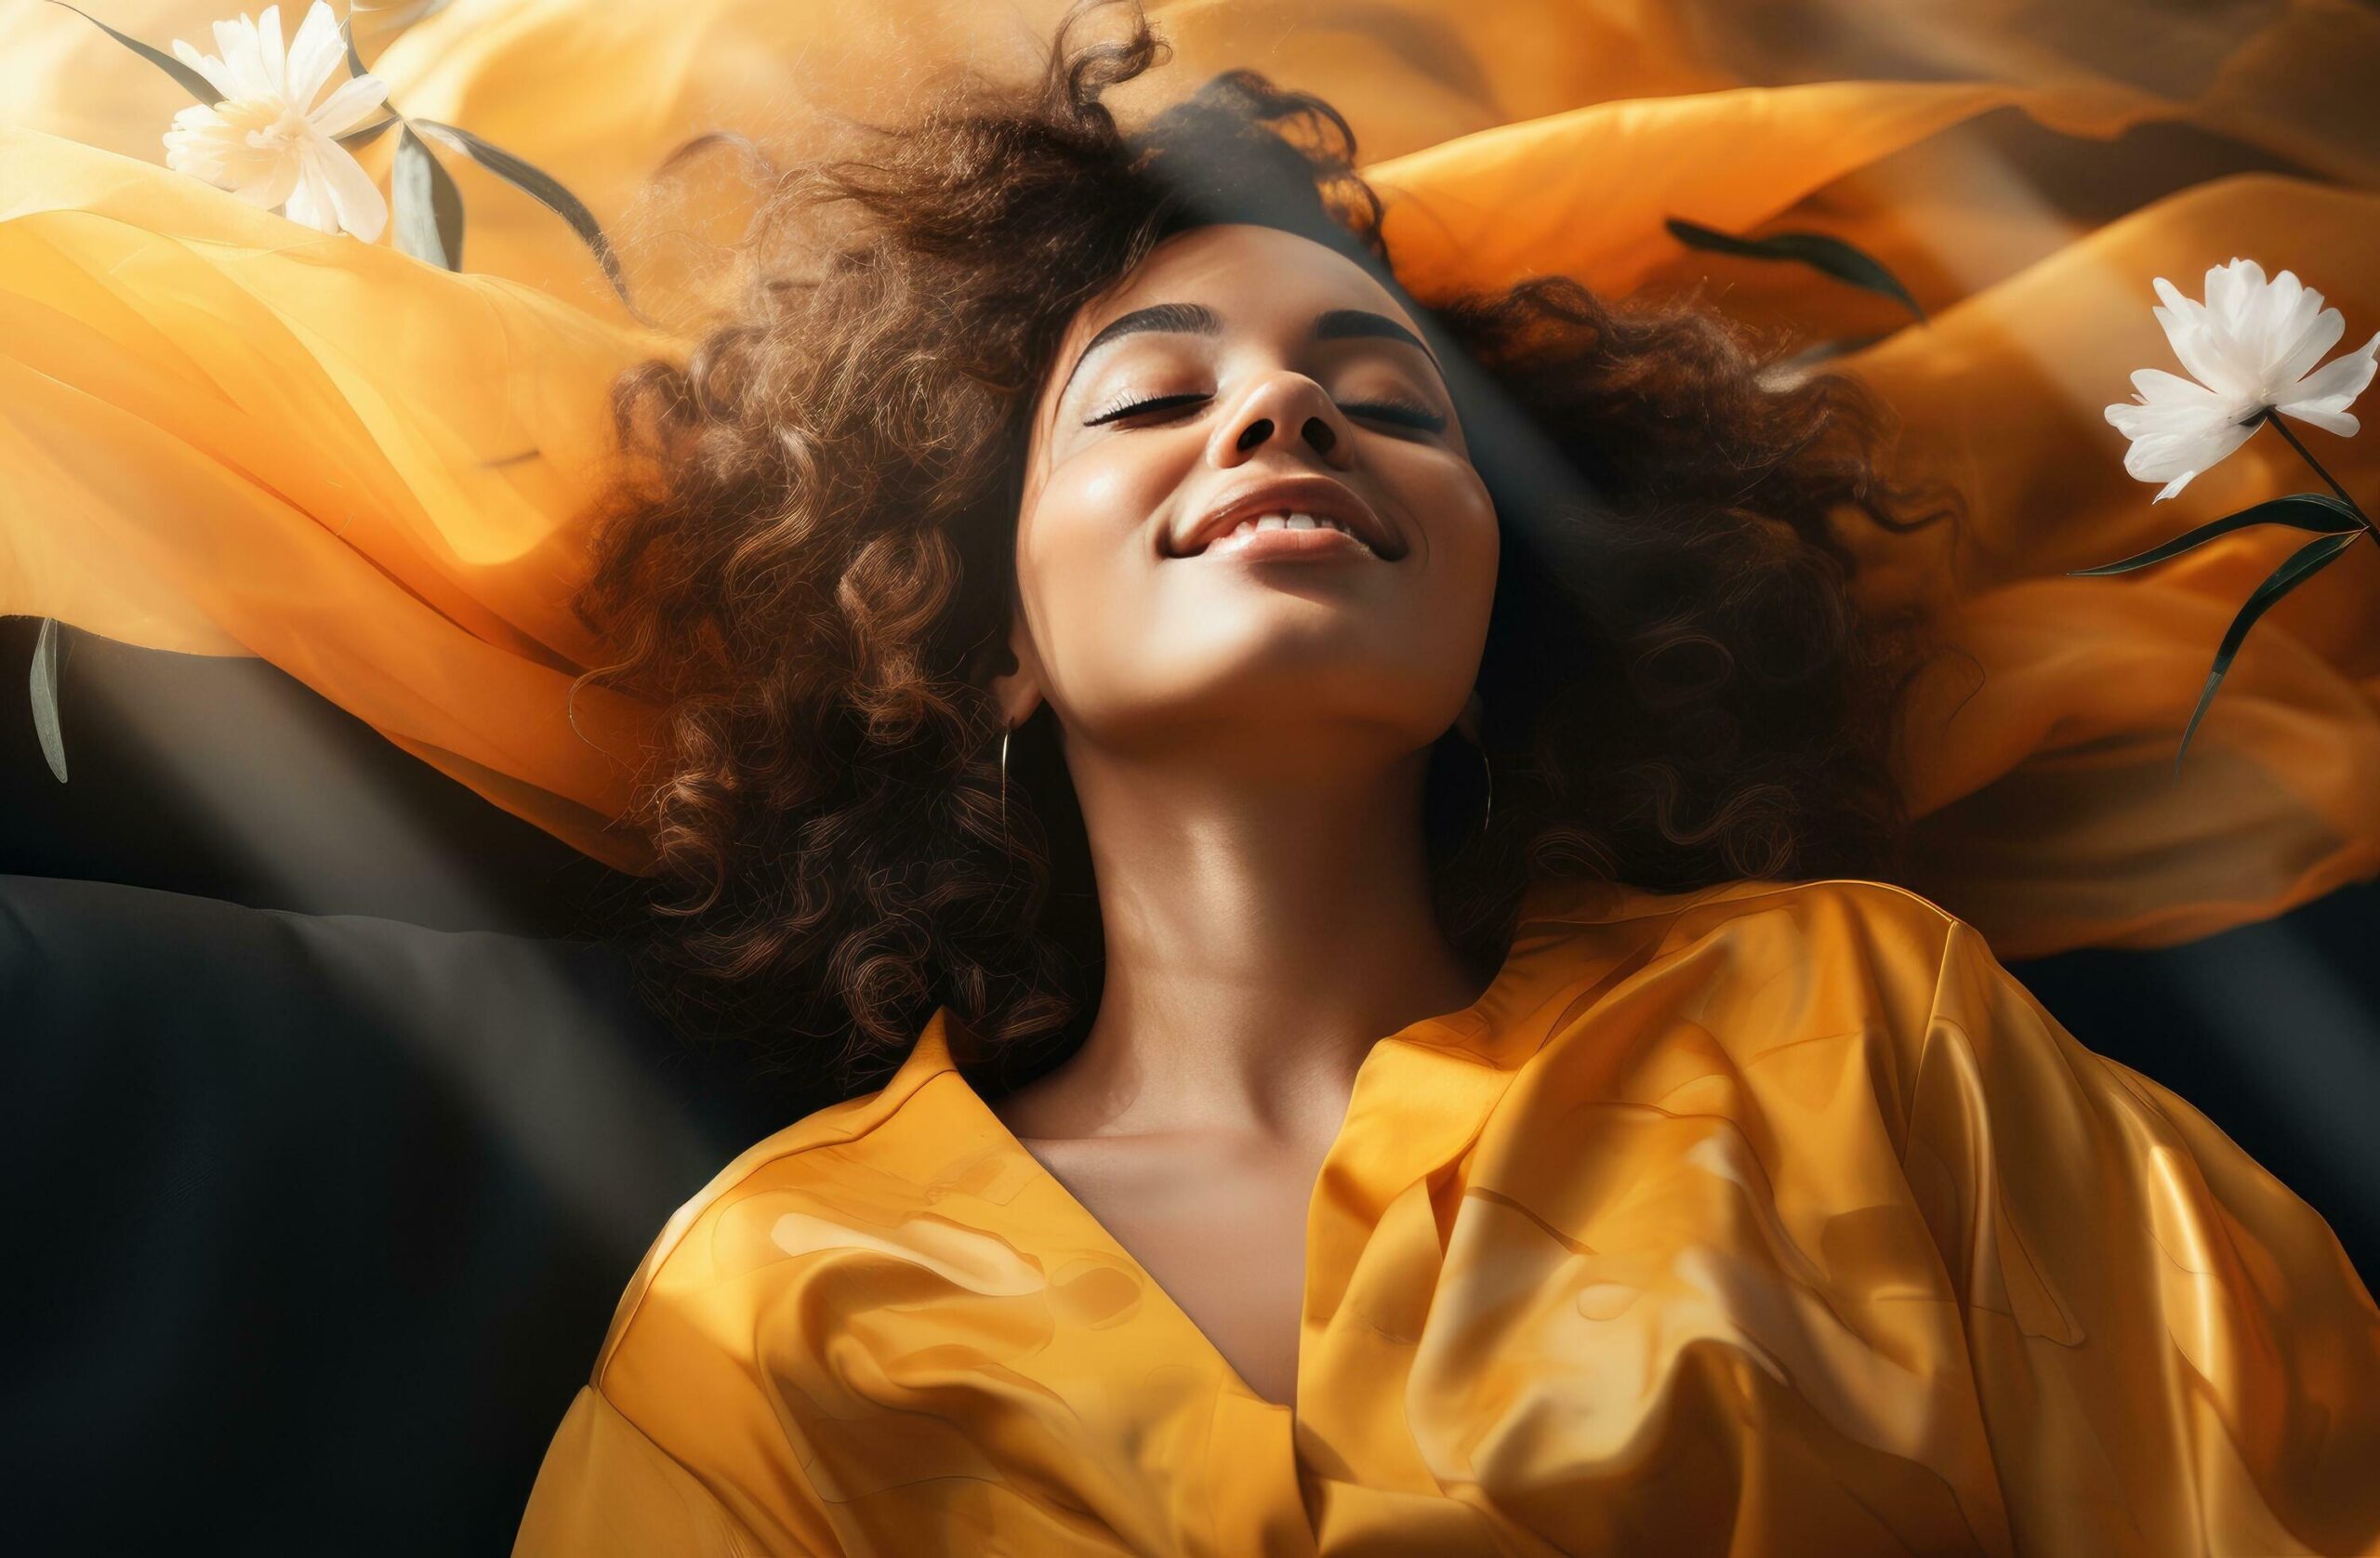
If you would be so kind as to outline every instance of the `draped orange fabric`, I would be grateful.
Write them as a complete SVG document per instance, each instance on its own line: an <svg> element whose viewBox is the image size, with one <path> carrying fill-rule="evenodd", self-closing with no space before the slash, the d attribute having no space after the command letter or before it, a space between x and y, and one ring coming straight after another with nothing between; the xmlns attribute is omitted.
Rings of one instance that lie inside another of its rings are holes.
<svg viewBox="0 0 2380 1558"><path fill-rule="evenodd" d="M946 1009L882 1090L817 1113L747 1151L670 1221L623 1298L596 1368L549 1448L515 1550L520 1558L649 1553L1384 1554L2023 1554L2036 1558L2380 1551L2380 1315L2323 1221L2180 1098L2076 1043L2003 969L1972 929L1904 889L1839 880L1737 883L1688 895L1537 889L1502 970L1473 1007L1415 1023L1370 1049L1313 1192L1295 1403L1258 1396L1160 1287L1012 1133L954 1066Z"/></svg>
<svg viewBox="0 0 2380 1558"><path fill-rule="evenodd" d="M2154 571L2067 580L2249 501L2317 484L2269 431L2165 505L2122 470L2122 440L2099 417L2136 367L2170 364L2149 285L2244 254L2322 289L2360 333L2380 324L2380 123L2365 98L2380 61L2380 16L2350 0L2278 0L2193 21L2140 0L1945 5L1845 19L1814 1L1385 1L1329 18L1282 0L1156 5L1177 57L1122 95L1140 112L1236 64L1319 91L1347 112L1389 201L1392 252L1419 295L1562 271L1612 294L1705 282L1711 306L1758 327L1814 340L1890 333L1838 363L1877 388L1907 429L1897 476L1946 475L1969 495L1970 545L1865 534L1871 592L1924 600L1962 650L1914 699L1905 776L1923 819L1920 888L2016 958L2086 944L2163 945L2270 915L2380 870L2380 560L2360 545L2258 625L2171 785L2170 759L2228 617L2297 533L2254 529ZM893 116L948 65L1022 69L1063 7L1042 0L1010 10L919 0L861 8L772 0L460 0L364 46L406 112L460 122L554 172L620 237L655 328L633 323L561 221L475 166L458 169L469 216L464 276L296 226L153 165L179 88L66 10L25 6L0 19L0 612L39 614L144 646L265 657L489 799L610 863L639 868L645 842L621 825L655 730L651 707L568 686L601 656L562 606L581 562L579 516L608 444L604 383L641 356L682 354L705 314L698 260L721 235L716 210L640 192L658 159L690 135L724 126L798 150L835 115ZM1686 250L1661 225L1672 215L1734 231L1823 230L1867 247L1911 285L1928 322L1804 269ZM126 0L108 20L151 41L201 36L214 0ZM2380 492L2374 442L2310 434L2350 491Z"/></svg>

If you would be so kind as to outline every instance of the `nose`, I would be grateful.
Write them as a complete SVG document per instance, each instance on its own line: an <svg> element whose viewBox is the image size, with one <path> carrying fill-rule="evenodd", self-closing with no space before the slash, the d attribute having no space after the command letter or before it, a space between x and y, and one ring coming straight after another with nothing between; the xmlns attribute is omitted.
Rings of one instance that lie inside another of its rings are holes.
<svg viewBox="0 0 2380 1558"><path fill-rule="evenodd" d="M1352 462L1354 448L1350 427L1334 403L1316 381L1302 374L1284 372L1268 375L1246 392L1229 416L1217 424L1208 453L1211 463L1223 469L1245 464L1269 445L1282 445L1295 452L1317 455L1331 469L1346 469Z"/></svg>

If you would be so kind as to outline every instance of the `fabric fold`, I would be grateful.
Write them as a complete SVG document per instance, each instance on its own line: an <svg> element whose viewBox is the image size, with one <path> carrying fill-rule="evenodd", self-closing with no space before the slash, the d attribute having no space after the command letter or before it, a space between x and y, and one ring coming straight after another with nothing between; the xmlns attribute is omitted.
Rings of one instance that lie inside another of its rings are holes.
<svg viewBox="0 0 2380 1558"><path fill-rule="evenodd" d="M574 522L608 458L605 386L620 370L672 342L603 323L511 282L441 271L385 248L315 234L165 170L25 130L0 129L0 611L44 615L146 648L260 655L395 740L504 806L601 859L633 869L646 857L641 840L606 825L628 809L633 773L651 746L652 710L617 693L570 683L600 653L566 607L581 562Z"/></svg>

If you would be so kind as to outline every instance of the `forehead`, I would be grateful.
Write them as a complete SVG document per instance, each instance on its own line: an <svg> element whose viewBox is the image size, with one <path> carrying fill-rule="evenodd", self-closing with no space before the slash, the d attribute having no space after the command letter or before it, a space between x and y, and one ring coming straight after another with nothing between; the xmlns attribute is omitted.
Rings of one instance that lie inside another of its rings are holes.
<svg viewBox="0 0 2380 1558"><path fill-rule="evenodd" d="M1115 286L1079 310L1066 329L1052 369L1062 374L1096 333L1119 316L1157 303L1201 303L1219 315L1226 331L1261 328L1276 323L1302 329L1326 308L1363 309L1383 314L1419 331L1410 314L1381 283L1353 260L1308 238L1276 229L1247 224L1223 224L1176 233L1162 241Z"/></svg>

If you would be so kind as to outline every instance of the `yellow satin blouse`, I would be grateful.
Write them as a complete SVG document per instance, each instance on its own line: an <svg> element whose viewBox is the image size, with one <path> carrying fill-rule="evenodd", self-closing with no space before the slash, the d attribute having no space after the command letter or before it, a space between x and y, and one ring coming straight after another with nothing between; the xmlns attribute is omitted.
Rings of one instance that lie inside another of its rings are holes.
<svg viewBox="0 0 2380 1558"><path fill-rule="evenodd" d="M1369 1050L1311 1198L1297 1402L1266 1403L954 1070L945 1010L882 1090L816 1113L747 1151L670 1221L629 1286L594 1369L549 1447L516 1554L1990 1554L2374 1553L2380 1541L2380 1315L2323 1220L2175 1094L2081 1046L2003 970L1977 932L1919 894L1870 881L1745 881L1683 896L1567 885L1533 891L1508 961L1474 1007L1414 1023Z"/></svg>

